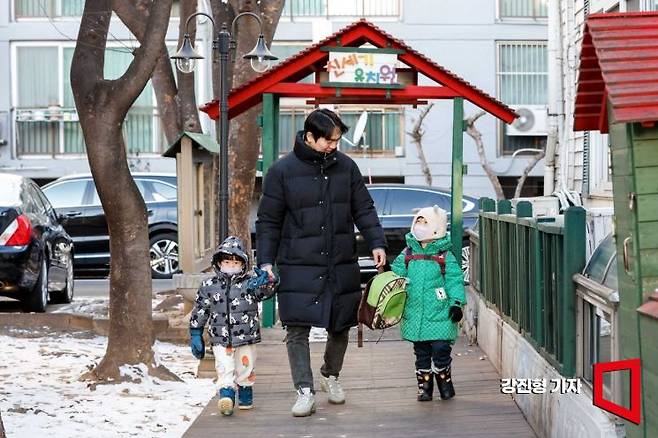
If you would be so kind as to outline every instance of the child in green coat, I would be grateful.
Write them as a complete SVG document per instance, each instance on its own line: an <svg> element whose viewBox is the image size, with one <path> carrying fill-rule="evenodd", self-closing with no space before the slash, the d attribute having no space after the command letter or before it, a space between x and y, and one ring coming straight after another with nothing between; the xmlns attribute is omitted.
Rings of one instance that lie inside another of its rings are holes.
<svg viewBox="0 0 658 438"><path fill-rule="evenodd" d="M418 385L418 401L432 401L435 375L441 399L451 399L455 394L451 378L451 355L452 345L458 335L458 323L463 317L462 307L466 304L463 280L463 273L457 260L451 250L452 246L447 228L447 213L437 206L420 209L414 218L410 232L406 236L407 246L395 260L391 268L397 275L408 278L407 290L407 299L401 323L401 334L404 339L413 342L416 359L416 374Z"/></svg>

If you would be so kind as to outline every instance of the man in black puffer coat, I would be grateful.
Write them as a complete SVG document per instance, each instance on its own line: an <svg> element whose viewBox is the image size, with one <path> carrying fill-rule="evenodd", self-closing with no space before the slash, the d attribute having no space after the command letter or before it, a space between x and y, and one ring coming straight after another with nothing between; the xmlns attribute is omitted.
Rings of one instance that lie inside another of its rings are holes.
<svg viewBox="0 0 658 438"><path fill-rule="evenodd" d="M308 416L315 411L314 393L308 339L311 326L327 328L328 335L321 380L322 389L329 392L329 401L337 404L346 401L338 380L348 340L349 328L357 325L357 311L361 293L360 278L354 230L355 224L367 242L378 267L384 266L386 241L371 197L355 162L346 155L336 150L340 137L349 130L336 114L326 109L312 111L305 121L304 130L297 134L293 151L274 163L266 175L256 223L258 259L262 269L272 272L272 265L277 264L280 280L278 292L279 316L287 331L286 342L293 381L299 396L292 412L296 416Z"/></svg>

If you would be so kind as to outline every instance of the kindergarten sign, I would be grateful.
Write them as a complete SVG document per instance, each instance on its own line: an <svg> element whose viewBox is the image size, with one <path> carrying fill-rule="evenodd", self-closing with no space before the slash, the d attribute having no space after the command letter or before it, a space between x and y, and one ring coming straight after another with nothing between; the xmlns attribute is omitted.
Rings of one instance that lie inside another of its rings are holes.
<svg viewBox="0 0 658 438"><path fill-rule="evenodd" d="M383 85L398 84L396 70L397 58L397 54L387 53L357 52L329 52L329 60L326 66L329 76L329 82L352 83L378 85Z"/></svg>

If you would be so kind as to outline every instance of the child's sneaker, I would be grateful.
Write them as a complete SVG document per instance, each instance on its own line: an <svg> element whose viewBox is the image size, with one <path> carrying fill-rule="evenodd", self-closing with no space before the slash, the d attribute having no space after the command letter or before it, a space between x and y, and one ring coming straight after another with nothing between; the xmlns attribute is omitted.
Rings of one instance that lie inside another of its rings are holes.
<svg viewBox="0 0 658 438"><path fill-rule="evenodd" d="M218 407L221 414L225 416L232 416L235 402L235 389L228 387L220 388L219 395L220 398L218 402Z"/></svg>
<svg viewBox="0 0 658 438"><path fill-rule="evenodd" d="M238 386L238 394L239 410L248 410L253 408L253 390L251 386Z"/></svg>
<svg viewBox="0 0 658 438"><path fill-rule="evenodd" d="M447 366L442 368L435 372L438 387L441 399L446 400L453 398L455 396L455 392L451 377L451 366Z"/></svg>
<svg viewBox="0 0 658 438"><path fill-rule="evenodd" d="M334 376L325 377L322 375L320 375L320 386L322 391L328 393L328 401L333 404L341 404L345 403L345 394L338 379L338 377Z"/></svg>
<svg viewBox="0 0 658 438"><path fill-rule="evenodd" d="M292 408L292 412L293 416L298 417L302 417L309 416L315 412L316 410L314 395L310 388L300 388L297 393L297 399L295 403Z"/></svg>
<svg viewBox="0 0 658 438"><path fill-rule="evenodd" d="M417 398L418 401L431 401L433 397L433 376L431 370L416 370L416 374L418 387Z"/></svg>

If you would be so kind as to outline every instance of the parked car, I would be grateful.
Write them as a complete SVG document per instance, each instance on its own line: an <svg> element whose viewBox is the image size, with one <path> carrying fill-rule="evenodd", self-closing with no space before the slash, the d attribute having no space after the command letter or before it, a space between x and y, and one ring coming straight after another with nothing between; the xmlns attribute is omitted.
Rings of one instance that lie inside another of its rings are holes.
<svg viewBox="0 0 658 438"><path fill-rule="evenodd" d="M105 216L91 175L75 175L63 177L44 186L43 191L50 200L59 215L63 217L63 225L75 242L75 252L74 265L76 272L87 272L106 273L109 269L110 258L109 245L109 234ZM170 278L179 270L177 232L177 187L175 174L135 173L133 177L148 209L148 220L152 278Z"/></svg>
<svg viewBox="0 0 658 438"><path fill-rule="evenodd" d="M447 211L450 219L451 205L451 193L449 189L442 189L433 187L398 184L372 184L367 187L374 201L376 209L388 243L387 258L390 264L406 246L405 235L409 232L415 209L436 205ZM466 230L474 227L478 217L477 199L467 196L463 196L463 225L462 264L468 263L468 237L465 233ZM367 280L376 273L371 253L364 239L357 231L357 249L363 282Z"/></svg>
<svg viewBox="0 0 658 438"><path fill-rule="evenodd" d="M9 174L0 174L0 262L0 295L19 299L26 311L45 312L49 300L56 303L71 303L74 293L73 270L73 241L65 230L48 199L31 179Z"/></svg>
<svg viewBox="0 0 658 438"><path fill-rule="evenodd" d="M447 211L450 219L451 203L451 194L449 189L442 189L433 187L383 183L366 185L372 197L388 243L387 256L388 262L392 263L394 259L406 246L405 235L409 232L416 208L420 208L437 205ZM462 266L467 274L469 245L466 230L474 228L478 218L477 199L464 195L463 202ZM362 282L366 282L377 272L372 259L372 255L364 239L355 226L358 260L360 267ZM254 210L251 220L252 255L256 257L255 214Z"/></svg>

